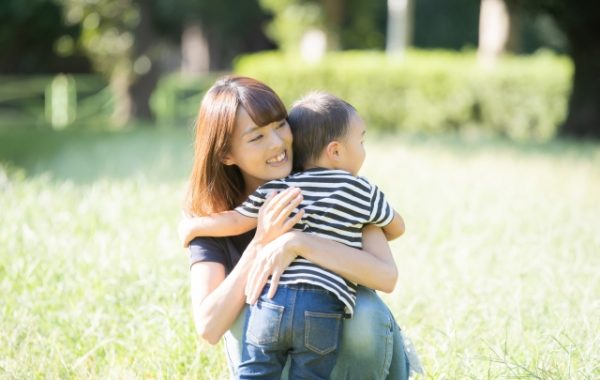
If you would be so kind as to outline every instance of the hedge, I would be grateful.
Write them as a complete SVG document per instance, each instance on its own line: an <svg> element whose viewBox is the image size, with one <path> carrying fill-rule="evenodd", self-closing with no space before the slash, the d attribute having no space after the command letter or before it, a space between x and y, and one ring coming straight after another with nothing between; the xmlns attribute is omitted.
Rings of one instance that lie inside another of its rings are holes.
<svg viewBox="0 0 600 380"><path fill-rule="evenodd" d="M307 64L297 57L287 56L277 52L267 52L243 56L237 59L234 66L235 73L254 77L270 85L288 105L311 90L323 90L338 96L352 103L371 128L384 131L436 132L481 130L519 139L545 139L553 137L566 115L568 95L573 68L568 58L545 52L530 56L509 56L504 58L491 70L478 65L475 53L439 51L410 51L402 61L393 60L380 52L350 52L328 53L319 64Z"/></svg>

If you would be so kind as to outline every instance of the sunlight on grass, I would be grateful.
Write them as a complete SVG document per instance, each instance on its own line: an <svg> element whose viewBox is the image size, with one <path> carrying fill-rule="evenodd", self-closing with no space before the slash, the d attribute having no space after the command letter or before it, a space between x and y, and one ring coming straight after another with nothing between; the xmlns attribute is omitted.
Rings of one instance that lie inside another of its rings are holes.
<svg viewBox="0 0 600 380"><path fill-rule="evenodd" d="M452 379L473 378L504 379L508 378L581 379L600 377L600 175L600 145L555 143L542 146L515 146L501 141L467 142L451 139L394 138L368 141L368 157L361 173L380 186L407 221L407 235L392 243L401 277L394 293L383 296L421 353L428 378ZM227 376L223 350L196 343L189 307L187 254L177 244L175 231L185 177L191 155L187 132L165 133L144 132L73 140L65 148L59 140L33 145L55 147L36 156L34 151L27 154L0 146L0 289L3 301L0 305L0 378L223 378Z"/></svg>
<svg viewBox="0 0 600 380"><path fill-rule="evenodd" d="M600 255L600 196L600 152L597 148L583 153L573 148L556 155L541 151L525 151L501 145L460 152L435 145L395 146L386 143L385 148L372 149L366 170L374 181L380 184L407 220L407 235L393 244L400 273L400 280L395 292L386 299L421 351L430 378L593 378L600 375Z"/></svg>

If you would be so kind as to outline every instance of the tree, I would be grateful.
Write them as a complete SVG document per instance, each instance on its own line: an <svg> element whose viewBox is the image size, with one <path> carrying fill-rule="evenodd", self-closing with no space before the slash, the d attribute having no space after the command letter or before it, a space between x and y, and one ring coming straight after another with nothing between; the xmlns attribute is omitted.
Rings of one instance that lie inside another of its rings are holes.
<svg viewBox="0 0 600 380"><path fill-rule="evenodd" d="M209 69L216 70L228 68L233 57L242 52L271 46L262 33L261 24L267 19L255 0L94 0L54 0L62 4L67 22L72 25L81 25L82 31L79 43L91 59L96 70L108 77L116 99L114 117L114 122L120 126L132 119L152 120L153 116L149 104L149 99L162 72L178 68L174 61L181 61L177 47L186 28L195 28L195 32L203 34L209 48L202 51L208 52Z"/></svg>
<svg viewBox="0 0 600 380"><path fill-rule="evenodd" d="M161 6L156 12L160 15L161 27L164 32L176 33L178 42L184 32L201 35L206 44L208 66L210 70L222 70L231 68L232 59L241 53L276 47L265 35L262 29L264 23L268 21L269 17L259 5L257 0L154 0Z"/></svg>
<svg viewBox="0 0 600 380"><path fill-rule="evenodd" d="M414 5L412 0L387 0L388 8L387 37L386 35L386 50L388 54L403 56L408 45L410 45L412 38L413 11Z"/></svg>
<svg viewBox="0 0 600 380"><path fill-rule="evenodd" d="M509 36L509 13L503 0L482 0L480 10L478 57L479 61L484 65L490 67L494 65L500 55L504 52Z"/></svg>
<svg viewBox="0 0 600 380"><path fill-rule="evenodd" d="M268 36L276 42L282 51L290 53L296 53L301 50L302 40L306 33L312 30L326 31L325 13L321 4L317 2L304 0L259 0L261 7L274 15L272 19L266 26L266 32ZM332 40L330 36L327 40Z"/></svg>
<svg viewBox="0 0 600 380"><path fill-rule="evenodd" d="M74 47L80 33L80 26L64 26L62 10L53 0L2 0L0 4L0 64L0 73L7 74L30 74L67 72L87 72L91 70L89 62L83 54L77 54Z"/></svg>
<svg viewBox="0 0 600 380"><path fill-rule="evenodd" d="M508 5L532 13L545 13L551 16L559 27L565 34L568 41L568 52L574 64L574 72L567 119L561 128L561 135L581 138L586 137L600 138L600 37L600 23L598 19L599 9L595 0L507 0Z"/></svg>
<svg viewBox="0 0 600 380"><path fill-rule="evenodd" d="M346 0L346 9L343 22L341 29L341 45L343 49L375 49L380 50L385 48L386 40L387 4L387 0L372 0L368 1L360 0Z"/></svg>
<svg viewBox="0 0 600 380"><path fill-rule="evenodd" d="M261 7L273 14L273 18L266 28L266 32L278 44L280 49L286 52L299 53L303 44L303 39L317 30L326 35L325 36L327 50L360 49L381 49L385 47L386 0L373 0L369 1L357 0L259 0Z"/></svg>
<svg viewBox="0 0 600 380"><path fill-rule="evenodd" d="M66 22L72 25L81 25L82 31L79 44L93 63L95 70L103 74L108 78L115 97L115 107L113 115L113 122L118 125L123 125L133 117L146 119L150 117L146 99L140 97L143 93L133 86L147 74L156 72L156 67L152 68L152 60L148 53L144 51L151 39L156 43L147 2L142 0L141 3L134 0L101 0L92 2L84 0L60 0L63 6ZM152 88L155 82L149 84Z"/></svg>

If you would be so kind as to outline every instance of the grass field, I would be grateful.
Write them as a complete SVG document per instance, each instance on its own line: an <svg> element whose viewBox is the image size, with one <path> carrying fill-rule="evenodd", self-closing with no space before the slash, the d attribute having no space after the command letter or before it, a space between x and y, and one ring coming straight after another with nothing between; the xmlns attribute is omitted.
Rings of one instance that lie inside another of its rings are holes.
<svg viewBox="0 0 600 380"><path fill-rule="evenodd" d="M492 139L468 141L449 136L432 138L405 137L373 138L367 143L368 157L362 173L380 186L407 221L407 235L392 244L401 277L394 293L383 296L419 350L429 379L600 379L600 145L553 142L540 145L510 143ZM85 379L182 378L221 379L227 376L222 349L199 344L194 335L189 304L187 253L178 246L175 229L185 178L191 163L190 131L62 132L0 131L0 373L0 378L72 378Z"/></svg>

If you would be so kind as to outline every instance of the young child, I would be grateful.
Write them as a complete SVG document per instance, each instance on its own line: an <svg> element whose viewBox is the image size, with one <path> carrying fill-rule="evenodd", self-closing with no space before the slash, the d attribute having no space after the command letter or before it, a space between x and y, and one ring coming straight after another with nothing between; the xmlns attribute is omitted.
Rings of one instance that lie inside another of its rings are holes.
<svg viewBox="0 0 600 380"><path fill-rule="evenodd" d="M197 236L233 236L256 228L258 212L270 192L296 187L301 190L303 199L299 207L292 214L303 211L302 219L292 228L325 237L358 249L362 248L362 227L368 223L382 227L388 241L397 238L404 233L404 223L401 217L387 202L382 192L364 178L357 176L365 158L364 145L365 125L354 108L346 102L329 94L317 92L308 95L296 103L290 111L288 119L293 135L294 168L299 171L283 179L270 181L257 189L243 204L232 211L194 218L194 227L187 233L186 242ZM267 285L257 303L250 306L245 329L244 347L239 371L240 379L251 374L276 372L281 370L288 354L292 356L292 367L297 366L320 378L327 378L335 363L341 331L341 320L352 315L356 299L356 285L329 271L301 257L297 257L281 275L278 288L272 299L266 293Z"/></svg>

